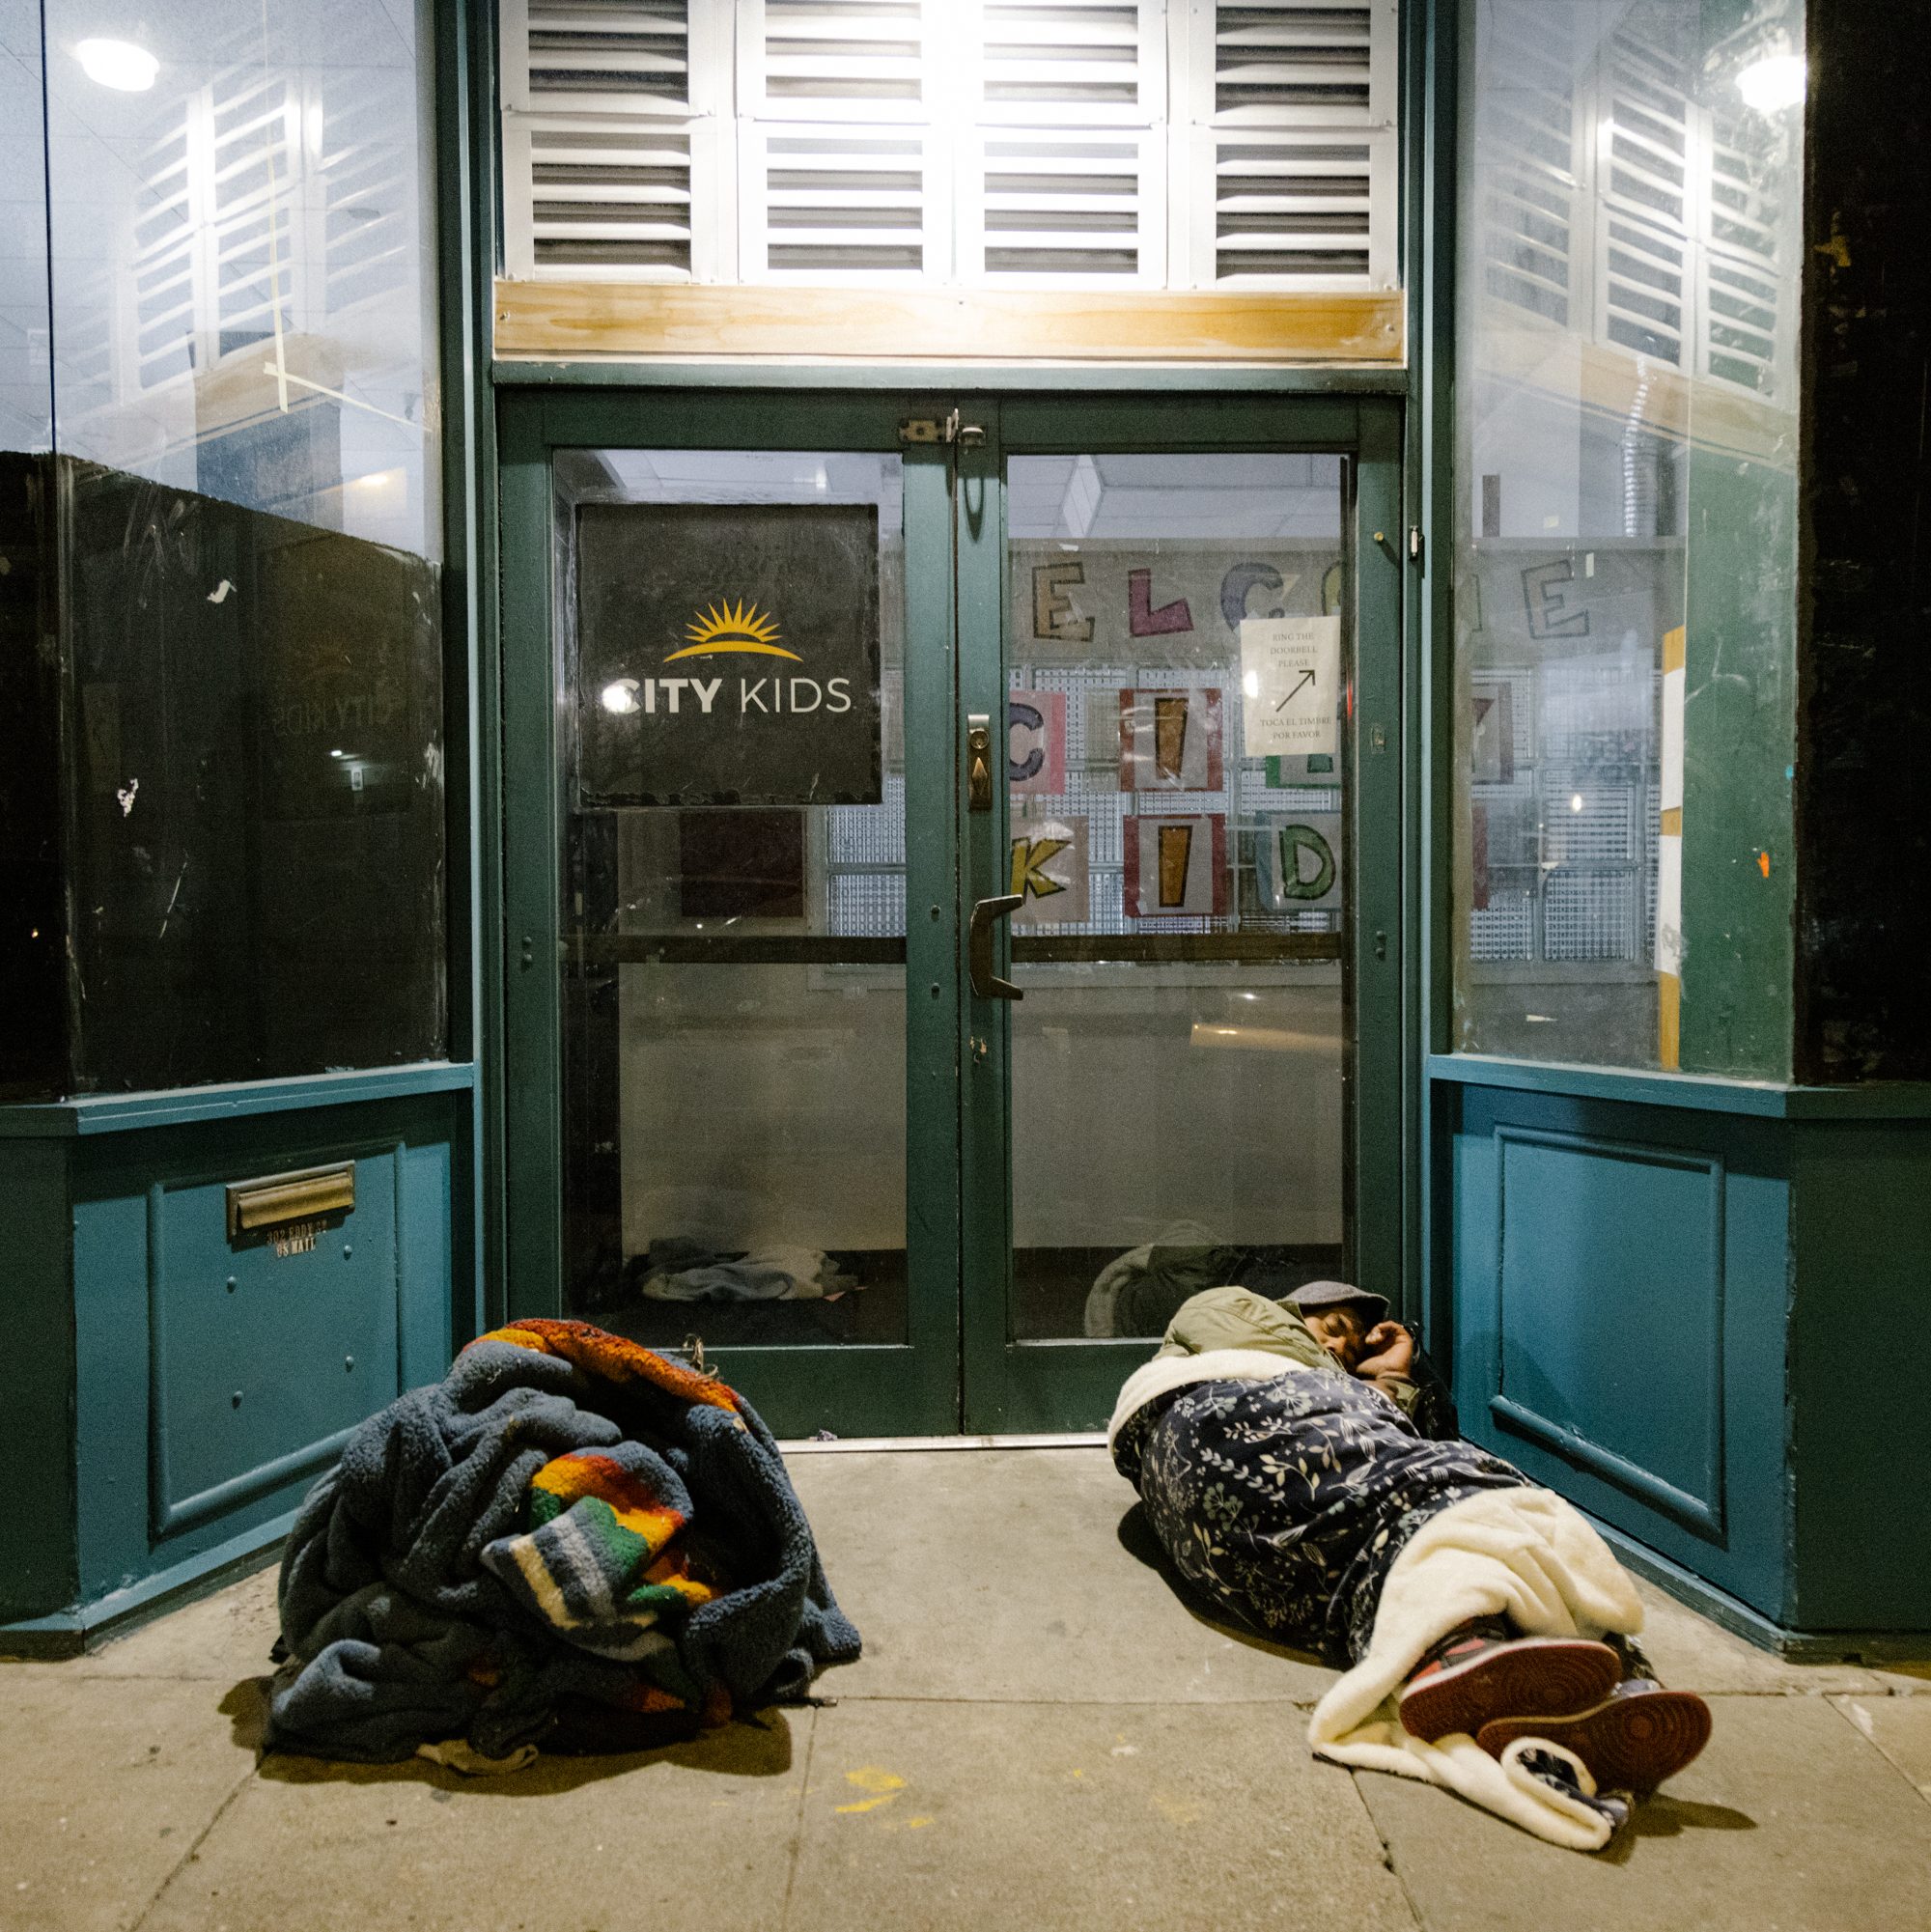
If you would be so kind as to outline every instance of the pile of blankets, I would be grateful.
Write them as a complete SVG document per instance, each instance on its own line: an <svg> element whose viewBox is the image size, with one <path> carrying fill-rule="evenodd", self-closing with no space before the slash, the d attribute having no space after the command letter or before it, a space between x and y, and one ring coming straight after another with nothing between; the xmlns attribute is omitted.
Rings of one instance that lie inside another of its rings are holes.
<svg viewBox="0 0 1931 1932"><path fill-rule="evenodd" d="M280 1583L282 1666L270 1696L269 1749L373 1762L453 1750L482 1763L523 1762L538 1743L580 1734L643 1742L805 1694L820 1668L857 1657L860 1638L832 1597L806 1520L769 1431L743 1399L715 1380L581 1322L528 1319L471 1342L441 1384L408 1393L362 1425L303 1505L285 1550Z"/></svg>
<svg viewBox="0 0 1931 1932"><path fill-rule="evenodd" d="M754 1250L723 1250L686 1237L670 1237L654 1240L646 1255L634 1259L626 1273L641 1296L649 1300L717 1302L829 1299L863 1285L824 1251L794 1246L775 1246Z"/></svg>

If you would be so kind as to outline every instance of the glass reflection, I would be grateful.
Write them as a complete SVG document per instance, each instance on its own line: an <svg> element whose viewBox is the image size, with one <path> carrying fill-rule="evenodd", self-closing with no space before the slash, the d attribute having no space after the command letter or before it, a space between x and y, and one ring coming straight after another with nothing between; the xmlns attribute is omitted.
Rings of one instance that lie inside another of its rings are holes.
<svg viewBox="0 0 1931 1932"><path fill-rule="evenodd" d="M1456 544L1456 1045L1472 1051L1777 1077L1789 1071L1791 684L1794 651L1797 283L1801 231L1801 112L1789 79L1803 65L1803 10L1787 0L1752 0L1719 14L1691 0L1495 0L1464 14Z"/></svg>
<svg viewBox="0 0 1931 1932"><path fill-rule="evenodd" d="M145 10L133 28L103 15L98 0L48 0L45 8L54 376L60 449L102 465L437 559L438 555L434 276L426 7L363 0L181 0ZM139 88L139 57L153 64L152 83Z"/></svg>
<svg viewBox="0 0 1931 1932"><path fill-rule="evenodd" d="M1235 1281L1273 1296L1347 1268L1346 773L1340 460L1306 455L1015 457L1009 463L1008 750L1012 864L1014 976L1026 995L1011 1012L1014 1261L1010 1332L1019 1339L1158 1334L1190 1293ZM1334 643L1317 677L1273 680L1255 627L1280 626ZM1266 723L1314 695L1306 746L1269 753L1259 740Z"/></svg>
<svg viewBox="0 0 1931 1932"><path fill-rule="evenodd" d="M562 933L565 1274L571 1309L653 1345L678 1347L694 1331L708 1346L903 1342L907 1333L903 475L898 457L856 453L604 450L561 452L555 463L564 825Z"/></svg>

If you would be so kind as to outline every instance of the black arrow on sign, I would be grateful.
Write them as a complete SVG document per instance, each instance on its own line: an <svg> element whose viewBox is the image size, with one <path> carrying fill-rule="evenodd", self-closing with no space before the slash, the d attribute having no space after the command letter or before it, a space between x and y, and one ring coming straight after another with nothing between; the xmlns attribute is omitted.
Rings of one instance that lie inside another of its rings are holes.
<svg viewBox="0 0 1931 1932"><path fill-rule="evenodd" d="M1304 670L1301 675L1301 681L1275 705L1276 712L1284 708L1297 696L1301 690L1313 683L1316 676L1312 670Z"/></svg>

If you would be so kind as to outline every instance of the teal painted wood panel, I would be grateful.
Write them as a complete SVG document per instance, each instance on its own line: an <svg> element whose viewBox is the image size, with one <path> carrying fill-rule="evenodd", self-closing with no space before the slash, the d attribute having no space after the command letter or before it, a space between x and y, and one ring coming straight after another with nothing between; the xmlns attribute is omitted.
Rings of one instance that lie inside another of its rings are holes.
<svg viewBox="0 0 1931 1932"><path fill-rule="evenodd" d="M1926 1425L1922 1391L1931 1388L1931 1127L1817 1125L1799 1129L1796 1145L1789 1346L1791 1422L1790 1475L1794 1511L1792 1620L1806 1629L1931 1630L1931 1432Z"/></svg>
<svg viewBox="0 0 1931 1932"><path fill-rule="evenodd" d="M1502 1427L1621 1482L1651 1506L1713 1532L1722 1525L1723 1167L1712 1155L1515 1127L1497 1127L1498 1314L1491 1414Z"/></svg>
<svg viewBox="0 0 1931 1932"><path fill-rule="evenodd" d="M209 1122L69 1143L72 1256L70 1316L77 1357L60 1398L71 1404L79 1458L70 1531L78 1547L77 1579L67 1605L88 1619L103 1605L138 1600L149 1579L167 1573L182 1584L285 1517L335 1452L348 1429L408 1384L439 1377L452 1356L453 1158L466 1159L467 1094L451 1091L348 1106ZM222 1184L348 1157L358 1162L355 1218L310 1254L283 1261L228 1247Z"/></svg>
<svg viewBox="0 0 1931 1932"><path fill-rule="evenodd" d="M148 1191L147 1274L151 1340L151 1510L156 1537L207 1518L314 1470L337 1450L353 1425L400 1393L398 1211L406 1150L368 1144L320 1153L312 1164L349 1159L355 1173L355 1205L346 1214L329 1218L313 1250L280 1256L269 1242L227 1237L224 1182L247 1178L227 1168L153 1185Z"/></svg>
<svg viewBox="0 0 1931 1932"><path fill-rule="evenodd" d="M1465 1432L1542 1483L1773 1619L1785 1620L1787 1589L1783 1348L1789 1217L1788 1129L1780 1122L1473 1085L1441 1091L1448 1256L1453 1293L1452 1376Z"/></svg>
<svg viewBox="0 0 1931 1932"><path fill-rule="evenodd" d="M67 1149L58 1145L0 1142L0 1275L7 1297L7 1345L0 1358L0 1620L41 1615L72 1600L78 1573L73 1528L76 1475L70 1398L74 1335L69 1297L70 1226L67 1200Z"/></svg>

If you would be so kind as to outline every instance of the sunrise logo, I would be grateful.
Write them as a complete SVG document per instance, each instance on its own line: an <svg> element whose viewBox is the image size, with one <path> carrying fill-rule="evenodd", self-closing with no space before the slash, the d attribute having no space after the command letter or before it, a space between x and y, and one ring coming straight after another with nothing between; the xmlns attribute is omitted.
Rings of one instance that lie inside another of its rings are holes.
<svg viewBox="0 0 1931 1932"><path fill-rule="evenodd" d="M737 654L765 655L803 662L798 653L782 648L777 641L780 634L775 620L763 614L754 603L723 602L695 616L686 631L690 641L665 658L665 663L688 658Z"/></svg>

